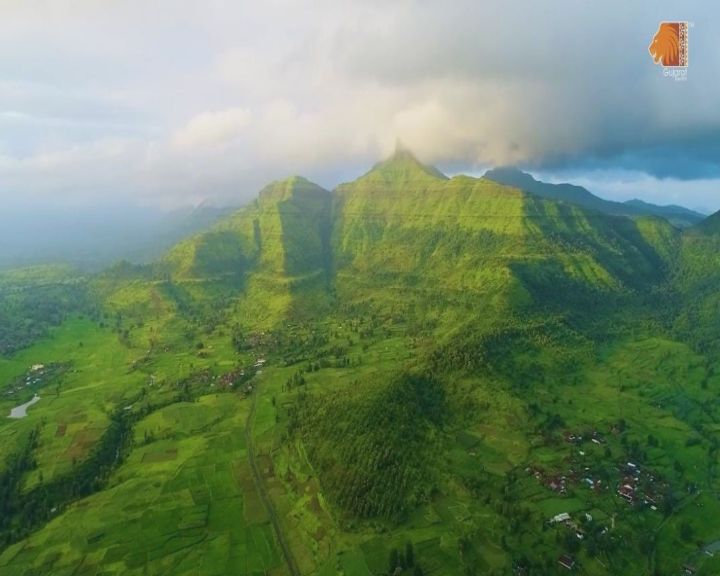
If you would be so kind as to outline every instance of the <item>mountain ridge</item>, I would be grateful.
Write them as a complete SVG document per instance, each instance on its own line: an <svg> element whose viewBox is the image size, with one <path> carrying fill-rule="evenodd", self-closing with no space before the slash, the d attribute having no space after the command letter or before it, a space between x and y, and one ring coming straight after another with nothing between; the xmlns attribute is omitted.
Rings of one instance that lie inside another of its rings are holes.
<svg viewBox="0 0 720 576"><path fill-rule="evenodd" d="M680 206L671 205L661 206L635 199L624 202L617 202L603 199L593 194L583 187L566 183L552 184L536 180L533 176L514 167L502 167L489 170L483 176L500 183L517 187L542 197L573 203L591 209L610 214L632 217L647 216L661 216L677 226L687 228L702 221L706 216L690 209Z"/></svg>

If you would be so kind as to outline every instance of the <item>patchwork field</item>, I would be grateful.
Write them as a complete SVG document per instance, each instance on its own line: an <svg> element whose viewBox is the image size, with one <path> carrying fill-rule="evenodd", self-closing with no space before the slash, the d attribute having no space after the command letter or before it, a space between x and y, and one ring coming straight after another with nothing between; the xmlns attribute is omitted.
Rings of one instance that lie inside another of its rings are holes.
<svg viewBox="0 0 720 576"><path fill-rule="evenodd" d="M695 565L699 574L713 574L715 560L700 551L720 537L720 501L714 457L719 379L708 360L682 344L654 337L609 346L596 361L584 364L567 385L566 376L535 381L531 400L510 391L502 379L463 376L451 382L449 399L457 419L445 423L436 440L442 447L432 468L433 492L402 519L354 519L335 502L308 453L316 441L292 431L293 411L301 399L352 398L358 389L374 395L371 381L386 381L399 365L416 362L424 344L401 333L363 338L347 323L330 323L315 328L332 335L316 354L324 361L310 371L306 362L282 367L282 357L271 353L267 364L243 387L232 391L213 375L187 401L170 399L185 374L209 367L219 373L253 355L233 353L229 363L211 348L206 357L168 352L154 355L134 370L138 350L90 321L77 319L66 323L51 336L1 364L5 382L23 376L33 364L65 363L70 367L56 378L38 383L41 399L22 420L2 419L3 447L9 454L18 437L38 429L35 467L23 478L22 491L70 473L93 450L112 420L112 409L119 407L134 415L129 452L99 491L57 510L41 529L7 548L0 558L3 573L104 574L234 574L287 573L288 568L253 474L247 448L246 425L252 404L256 408L250 425L259 473L300 574L383 575L393 552L412 544L415 564L426 574L463 574L470 559L480 572L501 573L508 569L508 557L535 562L553 573L559 549L569 552L585 574L625 574L642 558L647 568ZM636 461L657 485L652 491L655 506L627 503L617 492L629 461ZM572 523L548 524L550 518L567 512ZM340 356L323 354L342 342L346 343ZM634 534L647 534L653 545L638 541ZM7 412L17 399L4 397ZM673 498L672 507L664 507L662 498ZM562 489L552 483L564 476Z"/></svg>
<svg viewBox="0 0 720 576"><path fill-rule="evenodd" d="M126 461L116 470L103 491L71 505L35 535L5 551L0 561L4 574L25 574L35 570L55 574L91 573L122 574L170 573L177 574L258 574L272 572L283 565L270 527L249 474L243 429L249 402L234 394L201 396L196 402L168 406L139 421L135 430L136 446ZM151 441L144 441L146 431L155 438Z"/></svg>

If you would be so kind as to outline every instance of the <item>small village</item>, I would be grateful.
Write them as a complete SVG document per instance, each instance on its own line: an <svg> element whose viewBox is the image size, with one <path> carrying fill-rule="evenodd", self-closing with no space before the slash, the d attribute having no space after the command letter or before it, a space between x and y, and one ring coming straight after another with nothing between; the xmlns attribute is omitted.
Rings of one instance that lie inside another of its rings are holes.
<svg viewBox="0 0 720 576"><path fill-rule="evenodd" d="M571 486L585 487L595 493L608 492L612 486L618 496L629 505L644 505L656 512L668 485L657 478L656 474L649 470L642 470L640 464L624 459L618 462L611 468L613 474L608 478L608 468L589 461L587 450L583 448L586 441L602 447L606 442L602 434L595 429L586 434L570 432L564 434L564 441L577 449L564 459L565 468L561 470L546 470L540 466L527 467L526 472L530 473L543 485L557 494L566 495Z"/></svg>
<svg viewBox="0 0 720 576"><path fill-rule="evenodd" d="M256 375L262 374L262 370L266 363L266 358L258 357L251 367L239 368L218 376L211 386L227 390L237 389L245 398L253 393L254 387L252 383L252 378Z"/></svg>
<svg viewBox="0 0 720 576"><path fill-rule="evenodd" d="M545 468L539 465L528 466L525 471L536 479L538 483L559 496L566 497L574 496L582 498L582 492L587 491L593 496L614 495L618 503L623 503L630 509L644 508L654 512L658 511L668 487L667 483L659 479L654 472L633 461L623 459L609 465L590 453L588 444L600 447L606 445L605 435L596 429L585 431L566 431L563 435L563 441L572 447L571 453L562 460L562 467ZM546 520L546 526L566 529L580 543L586 539L588 526L595 520L589 512L561 512ZM573 571L577 568L577 560L568 553L558 556L557 565L564 570ZM597 534L603 536L615 528L617 514L607 514L609 522L600 526ZM696 572L690 565L683 567L683 575L690 576Z"/></svg>
<svg viewBox="0 0 720 576"><path fill-rule="evenodd" d="M12 380L3 393L6 397L11 397L40 389L68 369L68 365L59 363L45 364L37 363L30 366L24 374Z"/></svg>

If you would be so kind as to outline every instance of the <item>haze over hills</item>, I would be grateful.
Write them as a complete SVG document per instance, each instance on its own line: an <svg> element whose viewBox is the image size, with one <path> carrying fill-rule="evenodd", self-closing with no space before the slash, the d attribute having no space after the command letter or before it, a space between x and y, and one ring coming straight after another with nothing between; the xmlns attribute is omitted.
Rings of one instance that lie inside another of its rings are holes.
<svg viewBox="0 0 720 576"><path fill-rule="evenodd" d="M86 270L98 270L120 259L126 259L136 262L147 262L158 258L162 253L184 237L209 227L221 217L231 213L234 209L202 205L168 211L151 208L124 206L60 208L40 207L30 210L10 209L0 216L0 269L41 264L68 263Z"/></svg>
<svg viewBox="0 0 720 576"><path fill-rule="evenodd" d="M21 272L0 276L5 302L0 342L22 342L0 361L0 407L8 410L38 397L25 418L0 420L0 474L0 569L4 574L61 573L82 569L127 574L217 574L480 575L566 573L563 562L590 575L635 575L640 565L669 576L693 561L710 575L719 561L700 551L720 538L716 435L720 381L718 278L720 247L714 217L682 230L658 213L662 207L606 202L577 187L544 184L515 171L512 186L488 177L446 176L400 149L360 177L329 191L299 176L268 184L254 201L175 244L159 258L146 264L121 263L83 280L61 270ZM694 219L693 213L670 207L672 218ZM54 305L40 310L35 296Z"/></svg>

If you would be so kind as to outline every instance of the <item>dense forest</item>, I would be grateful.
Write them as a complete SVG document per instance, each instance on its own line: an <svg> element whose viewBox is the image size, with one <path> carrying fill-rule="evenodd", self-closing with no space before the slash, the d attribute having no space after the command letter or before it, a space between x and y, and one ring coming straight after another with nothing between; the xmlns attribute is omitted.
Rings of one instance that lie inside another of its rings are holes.
<svg viewBox="0 0 720 576"><path fill-rule="evenodd" d="M0 274L0 354L7 355L24 348L48 334L51 327L60 325L64 319L71 315L81 313L93 313L97 308L94 301L89 295L86 281L83 277L73 278L72 272L64 269L50 269L39 272L40 278L34 274L12 273Z"/></svg>

